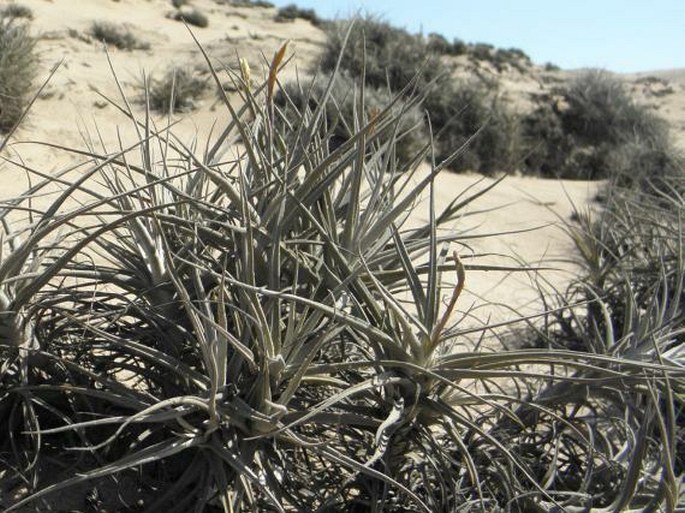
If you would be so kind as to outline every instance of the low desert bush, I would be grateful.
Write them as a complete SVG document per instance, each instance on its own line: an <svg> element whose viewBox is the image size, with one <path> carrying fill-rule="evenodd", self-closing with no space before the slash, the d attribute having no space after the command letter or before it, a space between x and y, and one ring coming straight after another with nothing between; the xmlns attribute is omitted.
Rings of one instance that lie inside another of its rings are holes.
<svg viewBox="0 0 685 513"><path fill-rule="evenodd" d="M182 9L175 12L172 16L173 20L181 21L197 27L204 28L209 27L209 18L201 11L196 8L192 8L188 9Z"/></svg>
<svg viewBox="0 0 685 513"><path fill-rule="evenodd" d="M346 75L339 75L334 78L329 75L319 75L311 84L302 84L295 82L288 83L276 98L276 102L282 109L283 114L290 124L301 124L303 117L311 116L323 102L323 113L326 120L324 137L329 140L329 147L333 149L347 141L357 133L364 124L373 122L373 118L386 109L391 109L398 123L383 127L376 127L373 134L382 148L389 141L396 141L393 147L397 159L401 167L412 161L428 143L428 136L423 112L416 100L407 101L394 97L393 93L385 89L366 87L364 91L364 112L359 113L360 105L361 86L358 82Z"/></svg>
<svg viewBox="0 0 685 513"><path fill-rule="evenodd" d="M33 19L33 13L31 9L27 6L20 4L12 3L0 9L0 17L5 19L14 18L18 18Z"/></svg>
<svg viewBox="0 0 685 513"><path fill-rule="evenodd" d="M400 91L418 78L417 90L421 91L426 85L441 77L446 78L452 70L441 61L438 55L430 50L424 40L375 17L369 16L353 20L351 27L349 22L336 22L327 27L327 39L321 63L321 70L332 73L341 54L340 69L351 76L358 76L363 69L366 84L376 88L388 88L394 92ZM345 43L349 29L349 39Z"/></svg>
<svg viewBox="0 0 685 513"><path fill-rule="evenodd" d="M314 9L303 9L294 4L290 4L278 9L274 19L278 22L285 22L292 21L298 18L306 20L310 22L315 26L319 26L322 22L316 13Z"/></svg>
<svg viewBox="0 0 685 513"><path fill-rule="evenodd" d="M496 48L494 45L485 43L477 43L468 47L468 55L471 61L482 61L491 63L497 71L502 71L508 66L523 72L531 63L530 57L520 49L516 48Z"/></svg>
<svg viewBox="0 0 685 513"><path fill-rule="evenodd" d="M658 142L667 138L667 124L645 106L639 105L632 100L619 80L602 71L595 70L584 73L574 80L562 92L567 105L560 113L565 132L569 133L582 145L599 146L603 144L618 145L630 140L637 138L650 142Z"/></svg>
<svg viewBox="0 0 685 513"><path fill-rule="evenodd" d="M451 68L443 62L431 44L423 39L371 17L354 20L350 30L348 43L342 54L340 66L345 73L355 76L363 69L366 83L373 88L385 88L396 93L410 86L422 99L436 139L435 155L438 160L448 159L459 150L459 155L450 166L457 170L468 169L490 173L498 169L509 170L516 161L519 149L517 120L509 111L504 103L497 100L493 92L497 85L477 82L471 83L457 83L450 78ZM337 24L328 33L328 40L322 64L324 70L333 70L343 46L349 25ZM471 139L479 131L479 135Z"/></svg>
<svg viewBox="0 0 685 513"><path fill-rule="evenodd" d="M471 82L451 82L433 90L426 96L425 107L435 131L436 149L436 157L440 160L445 159L459 149L459 154L451 165L452 169L459 171L465 170L478 171L489 174L495 171L508 171L515 165L519 157L520 147L520 132L517 119L505 103L494 94L495 87L479 81Z"/></svg>
<svg viewBox="0 0 685 513"><path fill-rule="evenodd" d="M468 45L464 42L456 38L450 43L443 35L436 33L430 33L427 37L426 43L428 50L437 54L454 56L465 55L468 51Z"/></svg>
<svg viewBox="0 0 685 513"><path fill-rule="evenodd" d="M175 67L166 71L165 75L160 79L151 79L147 94L150 108L163 112L191 111L195 108L196 102L209 87L207 79L199 76L197 72L189 68Z"/></svg>
<svg viewBox="0 0 685 513"><path fill-rule="evenodd" d="M9 132L21 118L27 106L31 85L36 73L37 57L34 50L35 42L29 31L29 27L25 24L18 22L13 17L7 18L1 16L0 21L0 132Z"/></svg>
<svg viewBox="0 0 685 513"><path fill-rule="evenodd" d="M668 125L646 107L635 103L626 92L620 82L603 71L590 71L578 77L566 87L555 90L555 96L525 117L522 122L527 149L525 163L530 172L539 172L546 176L579 179L611 179L625 186L630 182L637 184L646 179L653 179L664 173L669 174L679 163L669 137Z"/></svg>
<svg viewBox="0 0 685 513"><path fill-rule="evenodd" d="M652 350L571 351L553 347L523 351L485 350L492 326L471 328L449 325L452 313L467 316L471 306L460 304L462 291L480 270L497 271L474 258L465 263L459 256L474 240L447 230L484 191L460 193L442 212L426 201L426 222L407 223L407 211L423 195L432 200L443 164L424 169L416 158L399 174L391 158L400 135L378 145L375 135L386 126L398 126L403 110L384 109L334 149L329 146L324 101L309 114L290 119L273 102L284 51L278 51L265 84L241 89L244 105L224 101L228 120L197 153L166 131L149 130L151 119L140 120L124 105L140 144L116 154L87 152L87 168L71 168L36 184L0 209L3 257L0 277L0 459L34 494L11 505L9 512L85 481L133 473L140 487L151 491L142 506L149 511L322 512L339 511L574 511L602 508L637 510L667 508L679 487L673 472L673 411L660 407L684 385L683 365L670 351L670 339L648 330L634 337ZM67 476L46 475L40 470L55 460L67 468ZM45 207L45 189L59 179L59 195ZM44 173L18 164L24 172L44 178ZM630 347L634 339L617 340L618 349ZM362 121L366 106L360 98L357 116ZM31 223L16 224L30 211Z"/></svg>
<svg viewBox="0 0 685 513"><path fill-rule="evenodd" d="M685 160L681 151L676 148L669 140L659 141L646 141L642 139L637 138L626 142L615 149L608 158L608 166L612 171L612 181L618 185L627 188L631 187L646 193L653 193L658 196L661 189L675 190L679 193L685 193L682 180L678 180L685 172Z"/></svg>
<svg viewBox="0 0 685 513"><path fill-rule="evenodd" d="M189 4L190 0L171 0L171 3L174 8L178 9L184 6Z"/></svg>
<svg viewBox="0 0 685 513"><path fill-rule="evenodd" d="M479 42L474 44L470 47L469 56L470 60L484 61L488 61L492 60L492 55L495 53L496 49L492 44Z"/></svg>
<svg viewBox="0 0 685 513"><path fill-rule="evenodd" d="M523 72L525 72L527 68L531 66L532 62L527 54L520 49L516 48L498 48L493 53L490 60L498 71L502 71L508 66Z"/></svg>
<svg viewBox="0 0 685 513"><path fill-rule="evenodd" d="M480 171L487 174L497 171L508 171L517 166L523 153L522 132L519 120L503 100L496 98L497 84L478 81L461 83L451 79L451 68L440 60L439 55L445 53L457 54L467 50L471 56L473 49L456 40L451 48L445 39L433 34L425 40L372 18L354 20L349 37L349 41L341 60L341 68L351 75L360 72L362 60L366 57L365 70L366 83L373 87L386 87L396 93L411 84L421 97L435 136L435 156L439 161L450 158L458 151L458 155L451 163L451 169ZM341 51L345 32L339 27L330 33L323 68L330 69L335 65L334 52ZM491 61L494 47L483 47Z"/></svg>
<svg viewBox="0 0 685 513"><path fill-rule="evenodd" d="M222 5L227 3L234 6L243 7L260 7L271 8L275 7L273 3L269 1L265 0L215 0Z"/></svg>
<svg viewBox="0 0 685 513"><path fill-rule="evenodd" d="M528 174L538 174L544 177L570 177L571 173L567 169L570 156L576 147L573 138L565 132L558 109L558 100L550 100L544 102L523 117L521 122L522 128L524 153L523 166ZM576 172L578 178L583 177Z"/></svg>
<svg viewBox="0 0 685 513"><path fill-rule="evenodd" d="M110 22L105 22L99 21L92 24L91 29L91 33L94 38L107 44L122 50L130 51L140 49L149 49L150 45L146 42L140 40L128 27Z"/></svg>

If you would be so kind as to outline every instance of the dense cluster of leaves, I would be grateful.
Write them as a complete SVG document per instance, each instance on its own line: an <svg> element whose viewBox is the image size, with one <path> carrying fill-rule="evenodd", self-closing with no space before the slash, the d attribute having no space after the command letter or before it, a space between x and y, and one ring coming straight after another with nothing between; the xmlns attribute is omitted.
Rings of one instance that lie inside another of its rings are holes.
<svg viewBox="0 0 685 513"><path fill-rule="evenodd" d="M578 251L576 258L582 270L577 280L556 295L560 308L546 318L545 328L536 332L539 347L559 348L630 359L657 359L662 362L683 362L685 342L685 269L683 231L683 217L685 205L681 192L685 186L684 176L681 169L677 174L662 173L656 181L644 180L638 188L632 182L628 188L614 183L609 189L602 211L594 214L580 212L576 223L567 225L568 232ZM625 404L624 408L637 417L636 424L655 433L655 439L642 442L641 450L654 469L658 469L657 462L667 451L670 463L665 475L651 477L655 481L662 479L673 485L685 469L685 397L682 383L674 382L667 392L649 405L640 401ZM642 508L647 511L655 506L646 496ZM669 499L670 507L683 501L675 495ZM550 294L547 298L551 305L554 296ZM649 415L657 415L656 420L649 420Z"/></svg>

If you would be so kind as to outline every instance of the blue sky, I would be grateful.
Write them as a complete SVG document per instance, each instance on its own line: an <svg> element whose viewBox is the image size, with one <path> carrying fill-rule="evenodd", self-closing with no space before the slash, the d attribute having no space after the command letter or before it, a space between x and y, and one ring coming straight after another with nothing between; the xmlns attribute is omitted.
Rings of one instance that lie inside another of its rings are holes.
<svg viewBox="0 0 685 513"><path fill-rule="evenodd" d="M320 16L327 18L345 17L357 11L381 14L386 21L414 32L438 32L450 38L457 37L468 42L484 42L503 47L517 47L523 49L537 63L551 62L568 69L583 67L598 67L620 72L630 72L674 68L685 68L685 0L405 0L294 0L302 8L314 8ZM271 0L277 6L289 5L293 0Z"/></svg>

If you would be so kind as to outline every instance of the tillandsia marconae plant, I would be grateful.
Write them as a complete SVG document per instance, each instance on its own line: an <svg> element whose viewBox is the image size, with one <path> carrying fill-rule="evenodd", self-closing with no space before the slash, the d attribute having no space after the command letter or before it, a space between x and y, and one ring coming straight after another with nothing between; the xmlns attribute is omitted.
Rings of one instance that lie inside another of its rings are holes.
<svg viewBox="0 0 685 513"><path fill-rule="evenodd" d="M422 99L410 95L411 85L382 110L366 110L363 80L358 83L353 135L332 148L325 115L336 72L316 106L285 101L300 114L294 117L275 102L281 69L288 61L285 44L273 56L265 82L258 86L244 60L233 78L241 99L239 106L220 89L229 118L222 132L200 151L175 137L171 126L158 129L148 110L139 121L123 92L120 110L128 115L138 142L126 148L57 149L82 158L83 164L51 178L16 161L28 173L46 180L3 206L3 220L30 213L22 229L6 221L0 275L3 290L18 290L19 302L2 304L4 317L21 312L21 328L29 328L34 343L18 348L2 340L0 409L12 409L11 419L30 414L30 422L0 420L7 437L1 453L35 492L7 509L12 512L71 486L134 475L140 484L140 508L150 512L345 511L611 511L642 506L646 493L660 504L671 505L675 486L667 464L674 445L657 448L656 440L671 440L672 412L655 408L683 378L680 362L661 357L659 341L649 359L555 348L512 351L487 351L483 342L494 327L455 326L461 292L482 270L507 271L459 258L467 237L457 231L443 233L482 192L466 191L440 212L435 211L435 178L451 161L423 164L431 152L430 142L409 162L397 163L396 148L402 129L400 99L408 108ZM424 226L407 228L408 212L426 195L429 220ZM56 480L45 480L42 471L59 454L68 470ZM617 397L651 415L613 416ZM45 207L38 193L50 184L60 189ZM13 371L22 354L23 375ZM573 394L554 394L568 385Z"/></svg>

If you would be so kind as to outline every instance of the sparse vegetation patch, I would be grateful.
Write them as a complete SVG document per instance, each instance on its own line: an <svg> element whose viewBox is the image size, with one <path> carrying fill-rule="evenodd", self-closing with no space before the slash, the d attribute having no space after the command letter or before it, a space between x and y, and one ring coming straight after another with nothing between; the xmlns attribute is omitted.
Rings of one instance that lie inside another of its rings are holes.
<svg viewBox="0 0 685 513"><path fill-rule="evenodd" d="M0 19L0 132L7 132L12 129L22 116L26 108L36 70L38 60L35 51L35 40L30 34L28 25L20 22L14 17L2 17Z"/></svg>
<svg viewBox="0 0 685 513"><path fill-rule="evenodd" d="M229 4L234 6L243 7L258 7L271 8L275 7L273 3L269 1L265 0L214 0L218 3L223 4Z"/></svg>
<svg viewBox="0 0 685 513"><path fill-rule="evenodd" d="M194 109L197 101L208 88L207 79L199 76L197 72L187 67L175 67L168 70L161 79L152 79L148 90L148 100L151 108L161 112L189 111Z"/></svg>
<svg viewBox="0 0 685 513"><path fill-rule="evenodd" d="M150 49L149 43L140 40L132 30L126 26L104 21L98 21L92 23L91 30L91 34L96 40L104 42L105 44L113 46L119 49L129 51Z"/></svg>
<svg viewBox="0 0 685 513"><path fill-rule="evenodd" d="M553 96L525 118L523 122L528 148L525 164L532 171L539 170L545 176L585 179L611 179L619 181L625 185L630 181L637 183L648 178L654 178L676 167L675 151L672 147L667 124L646 107L638 104L630 98L621 82L602 71L590 71L579 76L568 85L556 89Z"/></svg>
<svg viewBox="0 0 685 513"><path fill-rule="evenodd" d="M380 88L384 87L398 93L407 87L421 98L429 118L436 142L435 157L440 161L449 158L459 150L459 154L452 162L451 167L456 170L473 170L490 173L496 170L510 170L517 162L521 150L519 122L507 105L497 98L497 82L491 81L456 82L452 77L453 68L440 57L445 53L459 53L464 49L458 40L452 45L434 34L425 39L371 17L355 20L341 60L341 68L352 75L364 69L366 82L371 87ZM336 55L342 51L347 23L329 27L327 48L322 64L324 70L332 70L337 61Z"/></svg>
<svg viewBox="0 0 685 513"><path fill-rule="evenodd" d="M316 13L314 9L303 9L294 4L290 4L279 9L274 19L278 22L285 22L292 21L299 18L309 21L315 26L319 26L322 22Z"/></svg>
<svg viewBox="0 0 685 513"><path fill-rule="evenodd" d="M465 55L468 51L468 45L464 42L456 38L450 43L442 34L432 33L427 36L426 44L429 50L438 54L454 56Z"/></svg>
<svg viewBox="0 0 685 513"><path fill-rule="evenodd" d="M183 8L173 13L172 18L175 20L185 22L196 27L205 28L209 26L209 18L201 11L196 8Z"/></svg>
<svg viewBox="0 0 685 513"><path fill-rule="evenodd" d="M0 17L7 19L12 18L18 18L33 19L33 13L30 7L21 4L12 3L0 9Z"/></svg>
<svg viewBox="0 0 685 513"><path fill-rule="evenodd" d="M428 136L423 113L415 98L406 100L395 98L391 91L367 86L364 91L364 105L361 113L359 103L362 92L360 83L347 75L339 75L334 78L329 75L318 75L312 84L292 82L287 83L282 91L277 95L276 100L289 124L296 125L301 123L315 112L323 102L323 113L326 119L325 130L321 135L323 139L327 140L330 148L334 149L350 139L365 123L371 123L385 109L391 109L395 123L384 126L376 126L370 136L375 139L379 147L388 149L388 141L396 140L398 144L391 146L400 169L409 164L428 143ZM326 95L330 81L333 85Z"/></svg>

